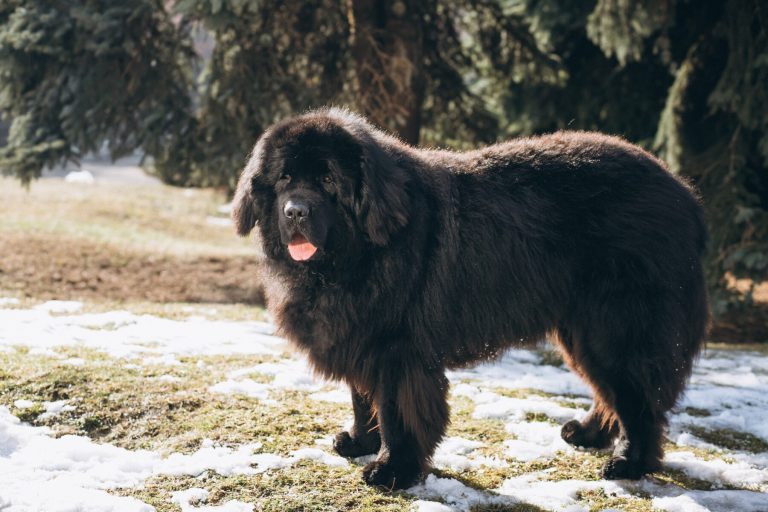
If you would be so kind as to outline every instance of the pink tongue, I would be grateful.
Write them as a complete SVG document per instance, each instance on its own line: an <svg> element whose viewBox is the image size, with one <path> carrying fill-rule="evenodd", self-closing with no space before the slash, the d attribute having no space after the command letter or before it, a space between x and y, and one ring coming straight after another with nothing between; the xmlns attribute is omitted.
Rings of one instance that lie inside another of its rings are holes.
<svg viewBox="0 0 768 512"><path fill-rule="evenodd" d="M288 245L289 252L292 258L297 261L304 261L309 259L314 255L317 250L317 248L305 239L298 237Z"/></svg>

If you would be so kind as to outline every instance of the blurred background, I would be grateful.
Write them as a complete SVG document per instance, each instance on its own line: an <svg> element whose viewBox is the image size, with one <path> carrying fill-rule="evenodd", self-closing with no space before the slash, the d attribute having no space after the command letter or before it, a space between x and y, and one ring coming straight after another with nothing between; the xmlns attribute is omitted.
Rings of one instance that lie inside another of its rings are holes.
<svg viewBox="0 0 768 512"><path fill-rule="evenodd" d="M412 144L466 149L517 136L567 129L597 130L622 136L652 151L697 186L704 201L711 239L706 265L715 320L714 341L768 341L768 4L758 0L394 0L283 1L265 0L106 0L62 1L4 0L0 5L0 168L5 178L0 179L0 294L28 298L71 298L109 302L261 304L263 300L251 242L236 239L228 222L227 200L256 137L272 122L305 109L330 104L348 106Z"/></svg>

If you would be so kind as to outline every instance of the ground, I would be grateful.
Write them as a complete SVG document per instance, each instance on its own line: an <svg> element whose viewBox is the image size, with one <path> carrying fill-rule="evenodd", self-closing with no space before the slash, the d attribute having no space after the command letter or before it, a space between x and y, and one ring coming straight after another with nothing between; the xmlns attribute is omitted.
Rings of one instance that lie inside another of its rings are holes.
<svg viewBox="0 0 768 512"><path fill-rule="evenodd" d="M735 347L711 343L698 362L689 390L672 414L663 471L637 482L606 482L597 475L608 454L571 448L559 439L559 425L586 412L590 392L546 345L534 350L512 350L495 364L450 373L452 424L424 482L401 493L369 488L360 481L363 460L346 461L332 453L331 437L352 419L345 388L313 378L303 361L277 336L259 304L258 265L251 243L233 238L220 197L213 192L97 182L89 186L50 180L33 184L27 193L8 180L0 182L0 199L7 208L0 218L0 421L0 511L198 511L203 512L355 510L490 511L591 510L768 511L768 352L765 345Z"/></svg>

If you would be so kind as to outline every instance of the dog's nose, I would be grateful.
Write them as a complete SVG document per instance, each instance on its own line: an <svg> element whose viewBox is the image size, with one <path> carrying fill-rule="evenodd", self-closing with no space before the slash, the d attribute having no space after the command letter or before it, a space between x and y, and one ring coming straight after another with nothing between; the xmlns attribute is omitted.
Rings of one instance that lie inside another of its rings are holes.
<svg viewBox="0 0 768 512"><path fill-rule="evenodd" d="M283 210L286 217L290 219L296 220L300 220L307 217L309 213L309 208L306 204L299 202L290 200L286 202Z"/></svg>

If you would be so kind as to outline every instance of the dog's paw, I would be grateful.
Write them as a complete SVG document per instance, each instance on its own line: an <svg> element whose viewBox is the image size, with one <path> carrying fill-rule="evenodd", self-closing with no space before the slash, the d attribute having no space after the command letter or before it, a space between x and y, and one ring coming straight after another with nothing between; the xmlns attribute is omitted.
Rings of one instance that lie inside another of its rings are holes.
<svg viewBox="0 0 768 512"><path fill-rule="evenodd" d="M561 429L561 438L566 442L574 446L584 446L583 441L583 428L578 420L571 420L564 424Z"/></svg>
<svg viewBox="0 0 768 512"><path fill-rule="evenodd" d="M420 469L417 464L409 462L397 464L391 461L383 461L375 460L366 465L363 470L363 479L366 484L373 486L379 486L387 488L388 490L403 489L410 487L415 483L420 473Z"/></svg>
<svg viewBox="0 0 768 512"><path fill-rule="evenodd" d="M369 437L362 439L354 438L346 431L342 431L336 435L333 444L333 448L339 455L352 458L377 453L379 449L380 442L377 434L375 438Z"/></svg>
<svg viewBox="0 0 768 512"><path fill-rule="evenodd" d="M606 463L602 470L602 478L609 480L622 480L624 479L635 480L639 479L646 474L650 472L640 462L633 462L624 457L620 457L614 456Z"/></svg>
<svg viewBox="0 0 768 512"><path fill-rule="evenodd" d="M587 429L579 420L571 420L564 424L561 429L561 438L572 446L579 447L601 449L609 447L613 440L609 432L597 429Z"/></svg>

